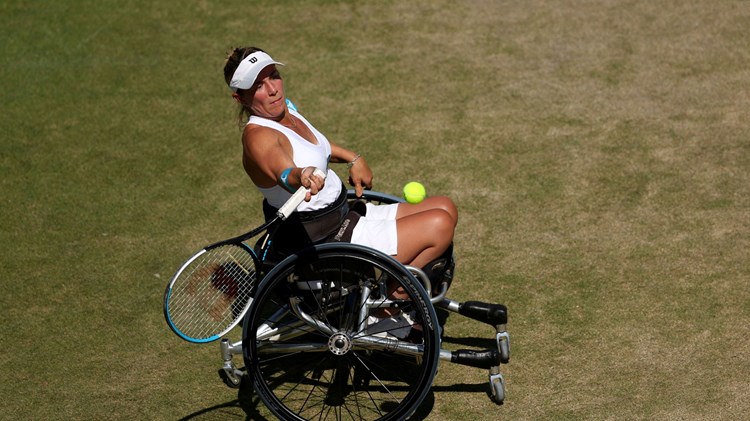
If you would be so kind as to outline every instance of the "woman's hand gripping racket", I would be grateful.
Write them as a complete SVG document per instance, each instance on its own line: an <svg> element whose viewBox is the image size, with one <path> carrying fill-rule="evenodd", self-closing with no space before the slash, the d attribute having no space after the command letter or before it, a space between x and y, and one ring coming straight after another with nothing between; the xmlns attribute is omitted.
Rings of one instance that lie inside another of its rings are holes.
<svg viewBox="0 0 750 421"><path fill-rule="evenodd" d="M257 281L259 261L252 249L243 242L265 231L273 225L288 218L305 198L308 190L301 186L279 210L273 219L245 234L207 246L195 254L180 267L168 284L164 296L164 313L168 325L178 336L187 341L195 343L205 343L217 340L234 328L242 319L252 303L251 291ZM325 179L326 174L317 168L313 174Z"/></svg>

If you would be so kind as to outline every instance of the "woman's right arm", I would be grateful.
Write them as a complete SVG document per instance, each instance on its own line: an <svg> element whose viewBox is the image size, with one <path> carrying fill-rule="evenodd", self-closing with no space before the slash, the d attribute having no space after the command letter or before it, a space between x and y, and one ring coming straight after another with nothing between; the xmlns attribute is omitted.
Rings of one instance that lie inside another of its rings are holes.
<svg viewBox="0 0 750 421"><path fill-rule="evenodd" d="M292 149L289 141L278 132L269 128L254 126L247 126L243 133L243 164L246 172L257 186L264 188L269 188L275 185L279 185L292 192L302 186L310 189L310 194L306 199L315 194L323 187L324 180L318 176L314 176L312 167L302 168L296 167L292 158ZM285 182L281 181L283 174Z"/></svg>

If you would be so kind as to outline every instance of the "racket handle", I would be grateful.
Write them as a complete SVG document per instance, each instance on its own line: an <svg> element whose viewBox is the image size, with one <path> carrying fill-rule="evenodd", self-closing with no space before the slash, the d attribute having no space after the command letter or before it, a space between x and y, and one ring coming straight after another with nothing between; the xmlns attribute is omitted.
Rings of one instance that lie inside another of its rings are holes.
<svg viewBox="0 0 750 421"><path fill-rule="evenodd" d="M285 204L280 207L276 215L283 220L286 220L296 209L303 201L309 189L302 186L287 200ZM327 174L321 170L317 168L313 171L313 175L317 175L325 180Z"/></svg>

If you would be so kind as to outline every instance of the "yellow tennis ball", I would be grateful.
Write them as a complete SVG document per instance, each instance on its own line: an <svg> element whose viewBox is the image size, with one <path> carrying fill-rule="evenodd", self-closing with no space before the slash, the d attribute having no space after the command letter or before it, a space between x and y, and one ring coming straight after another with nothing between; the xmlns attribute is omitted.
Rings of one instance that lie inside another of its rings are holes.
<svg viewBox="0 0 750 421"><path fill-rule="evenodd" d="M421 184L417 182L408 182L404 187L403 191L404 197L408 203L415 204L420 203L426 196L426 192L425 187Z"/></svg>

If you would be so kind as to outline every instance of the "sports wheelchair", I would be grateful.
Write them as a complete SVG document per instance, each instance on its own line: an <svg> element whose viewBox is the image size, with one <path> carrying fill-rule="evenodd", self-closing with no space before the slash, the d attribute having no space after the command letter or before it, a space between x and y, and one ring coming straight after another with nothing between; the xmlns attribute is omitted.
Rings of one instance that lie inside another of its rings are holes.
<svg viewBox="0 0 750 421"><path fill-rule="evenodd" d="M313 245L274 264L264 264L253 300L243 320L242 340L234 342L222 337L220 344L223 365L218 374L228 386L238 388L241 382L250 381L257 395L275 416L284 420L318 419L324 414L336 414L336 419L395 420L406 419L414 413L429 392L440 360L488 370L488 394L493 402L501 405L505 397L505 382L499 368L510 358L510 337L506 330L507 308L503 305L471 301L460 303L446 297L454 269L452 251L423 269L402 265L391 257L371 248L340 242ZM489 325L494 329L495 340L492 349L451 351L441 349L442 327L437 312L463 315ZM375 203L396 203L404 200L387 194L366 191L362 199ZM235 366L234 357L242 354L244 369ZM263 241L256 243L256 252L262 255ZM353 191L348 191L349 200L355 200Z"/></svg>

